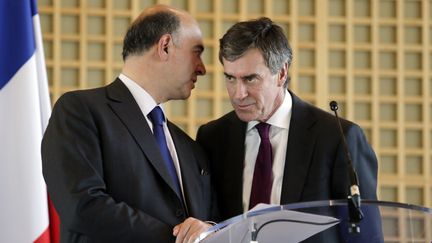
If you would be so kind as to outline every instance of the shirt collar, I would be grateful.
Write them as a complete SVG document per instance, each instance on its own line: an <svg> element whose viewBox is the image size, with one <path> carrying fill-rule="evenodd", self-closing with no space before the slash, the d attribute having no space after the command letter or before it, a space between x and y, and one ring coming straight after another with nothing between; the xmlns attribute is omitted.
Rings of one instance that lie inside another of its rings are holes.
<svg viewBox="0 0 432 243"><path fill-rule="evenodd" d="M273 126L278 127L285 129L289 129L289 125L292 109L292 98L290 93L286 90L285 91L284 100L277 110L276 109L275 113L265 122ZM248 122L247 128L247 132L248 131L254 127L256 127L254 126L260 122L255 120Z"/></svg>
<svg viewBox="0 0 432 243"><path fill-rule="evenodd" d="M134 81L125 75L126 74L121 73L118 78L124 83L131 93L138 105L144 115L146 116L158 105L151 95L143 88L140 86ZM162 105L160 103L159 105L164 113L165 115L165 112ZM166 114L165 116L165 122L166 120Z"/></svg>

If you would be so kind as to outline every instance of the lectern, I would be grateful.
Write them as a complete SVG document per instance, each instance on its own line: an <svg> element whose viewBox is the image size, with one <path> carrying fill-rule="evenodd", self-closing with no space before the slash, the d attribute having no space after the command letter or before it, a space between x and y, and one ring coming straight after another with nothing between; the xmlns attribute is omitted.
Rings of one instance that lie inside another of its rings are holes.
<svg viewBox="0 0 432 243"><path fill-rule="evenodd" d="M365 217L359 224L360 233L349 233L347 200L329 200L327 201L318 201L297 203L278 206L267 206L229 219L214 226L200 236L199 242L206 243L248 243L252 242L267 243L276 243L280 242L287 243L301 242L310 243L338 242L357 243L394 243L398 242L409 243L432 242L432 209L415 205L392 202L369 200L362 200L361 207Z"/></svg>

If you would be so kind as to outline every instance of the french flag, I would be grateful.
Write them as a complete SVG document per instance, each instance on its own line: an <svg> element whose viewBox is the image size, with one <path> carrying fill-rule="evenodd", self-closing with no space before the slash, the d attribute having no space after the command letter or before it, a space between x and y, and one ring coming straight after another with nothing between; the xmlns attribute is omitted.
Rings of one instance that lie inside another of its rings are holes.
<svg viewBox="0 0 432 243"><path fill-rule="evenodd" d="M43 133L47 125L51 110L43 50L41 32L36 0L0 0L0 242L15 243L34 242L38 243L59 242L58 218L49 203L46 187L42 174L42 168L40 150L40 145Z"/></svg>

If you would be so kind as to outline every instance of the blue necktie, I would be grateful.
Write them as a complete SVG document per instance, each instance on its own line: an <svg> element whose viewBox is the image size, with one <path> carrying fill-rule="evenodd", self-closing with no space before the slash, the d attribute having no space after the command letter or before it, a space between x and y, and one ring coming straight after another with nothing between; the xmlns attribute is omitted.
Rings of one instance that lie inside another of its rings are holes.
<svg viewBox="0 0 432 243"><path fill-rule="evenodd" d="M167 146L167 142L163 128L164 116L163 112L159 106L157 106L147 115L151 121L153 125L153 133L156 139L160 149L161 154L163 158L165 165L174 184L176 193L183 203L183 199L180 186L179 181L174 163L171 156L170 152Z"/></svg>
<svg viewBox="0 0 432 243"><path fill-rule="evenodd" d="M270 142L269 135L270 124L264 123L260 123L255 126L259 133L261 140L257 157L255 165L252 185L250 199L249 209L253 208L253 207L259 203L270 203L270 199L272 186L272 147Z"/></svg>

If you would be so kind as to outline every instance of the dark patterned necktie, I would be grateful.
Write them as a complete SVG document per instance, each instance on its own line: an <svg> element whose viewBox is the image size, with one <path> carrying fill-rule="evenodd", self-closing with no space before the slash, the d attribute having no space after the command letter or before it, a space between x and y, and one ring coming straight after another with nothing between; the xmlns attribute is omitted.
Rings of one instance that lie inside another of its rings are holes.
<svg viewBox="0 0 432 243"><path fill-rule="evenodd" d="M272 148L269 137L270 124L264 123L260 123L255 126L259 133L261 140L257 157L255 165L252 185L250 198L249 209L253 208L256 204L261 203L270 203L270 198L272 186Z"/></svg>

